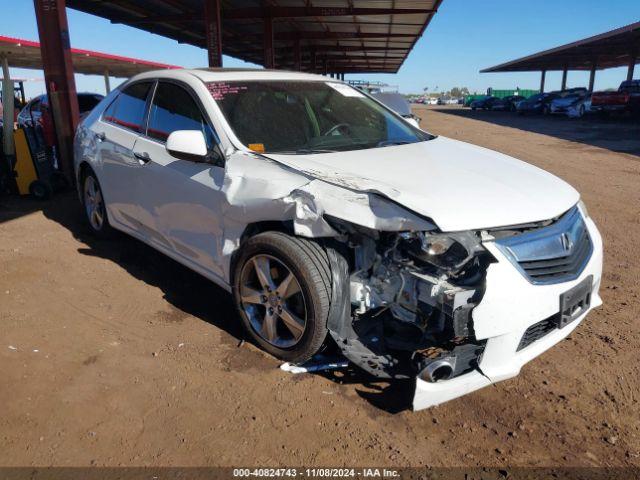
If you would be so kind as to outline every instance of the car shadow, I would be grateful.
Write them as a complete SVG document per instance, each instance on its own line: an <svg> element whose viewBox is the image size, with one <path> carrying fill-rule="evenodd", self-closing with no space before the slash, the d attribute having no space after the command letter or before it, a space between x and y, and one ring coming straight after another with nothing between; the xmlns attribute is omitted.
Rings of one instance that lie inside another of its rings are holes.
<svg viewBox="0 0 640 480"><path fill-rule="evenodd" d="M425 119L427 127L429 127L429 110L449 115L491 123L498 125L550 136L570 141L589 145L610 150L615 152L624 153L640 156L640 121L636 118L617 116L604 118L594 115L590 115L580 119L570 119L563 116L553 116L533 115L521 116L511 112L473 110L466 108L457 107L451 108L442 107L427 109L420 107L416 107L416 114Z"/></svg>
<svg viewBox="0 0 640 480"><path fill-rule="evenodd" d="M19 211L37 207L47 218L60 224L70 231L74 238L87 246L78 249L79 254L106 259L116 263L130 274L149 285L159 288L163 293L163 298L175 308L221 329L241 342L245 337L230 294L207 279L140 241L124 234L117 233L113 239L103 240L95 238L89 231L83 219L80 205L74 192L67 192L57 196L54 201L40 202L18 198L9 201ZM344 370L316 372L311 374L321 376L332 382L345 385L360 385L355 389L358 395L375 407L390 413L396 413L409 409L413 395L413 383L408 381L382 381L351 366ZM326 351L337 355L337 347L331 344ZM25 206L18 207L25 200Z"/></svg>
<svg viewBox="0 0 640 480"><path fill-rule="evenodd" d="M60 224L69 230L74 238L87 246L78 248L79 254L107 259L117 264L133 276L149 285L159 288L163 293L163 298L173 306L186 313L222 329L239 340L243 339L242 330L239 324L232 298L224 289L137 239L118 232L108 240L98 239L91 234L84 221L80 205L75 194L70 191L58 196L53 200L44 204L42 211L47 218Z"/></svg>
<svg viewBox="0 0 640 480"><path fill-rule="evenodd" d="M396 414L411 409L415 388L415 381L407 379L381 380L351 365L345 369L316 372L315 374L340 385L358 385L355 389L356 393L363 399L376 408L391 414Z"/></svg>

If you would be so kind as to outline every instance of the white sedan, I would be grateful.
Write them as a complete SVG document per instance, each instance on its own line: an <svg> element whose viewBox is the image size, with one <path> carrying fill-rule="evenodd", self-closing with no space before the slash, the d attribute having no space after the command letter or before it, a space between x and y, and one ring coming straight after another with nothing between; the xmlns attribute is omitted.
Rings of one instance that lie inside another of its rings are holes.
<svg viewBox="0 0 640 480"><path fill-rule="evenodd" d="M310 74L255 70L202 70L153 71L132 78L104 99L80 125L75 139L75 166L80 196L90 229L98 236L108 236L114 228L141 240L233 293L240 320L251 340L276 357L294 363L309 361L324 345L337 350L354 365L381 378L415 378L414 409L432 406L518 374L523 365L566 337L601 300L598 294L602 268L602 240L576 190L551 174L506 155L422 131L364 93L336 80Z"/></svg>

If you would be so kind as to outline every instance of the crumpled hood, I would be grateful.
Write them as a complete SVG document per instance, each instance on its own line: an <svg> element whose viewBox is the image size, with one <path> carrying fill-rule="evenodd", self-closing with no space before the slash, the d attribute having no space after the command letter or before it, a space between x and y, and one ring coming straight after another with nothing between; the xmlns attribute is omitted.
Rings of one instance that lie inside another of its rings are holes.
<svg viewBox="0 0 640 480"><path fill-rule="evenodd" d="M439 136L435 140L405 145L337 153L305 155L289 155L267 154L266 156L290 167L324 181L353 190L377 192L415 212L433 220L443 232L509 226L551 219L565 212L579 201L579 193L566 183L548 172L514 158L483 148Z"/></svg>

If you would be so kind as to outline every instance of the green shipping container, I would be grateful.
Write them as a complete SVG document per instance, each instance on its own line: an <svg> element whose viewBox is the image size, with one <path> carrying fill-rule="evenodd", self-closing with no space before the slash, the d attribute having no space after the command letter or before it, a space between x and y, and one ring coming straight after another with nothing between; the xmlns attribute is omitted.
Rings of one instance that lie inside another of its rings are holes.
<svg viewBox="0 0 640 480"><path fill-rule="evenodd" d="M519 95L527 98L531 96L539 93L539 90L525 89L500 90L497 90L490 88L487 91L487 95L491 95L498 98L502 98L515 95Z"/></svg>

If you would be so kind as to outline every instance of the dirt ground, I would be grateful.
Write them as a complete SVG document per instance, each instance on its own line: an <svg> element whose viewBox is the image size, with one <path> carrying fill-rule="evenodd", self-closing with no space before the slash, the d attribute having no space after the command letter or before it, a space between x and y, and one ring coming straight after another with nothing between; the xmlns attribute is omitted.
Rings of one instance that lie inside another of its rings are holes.
<svg viewBox="0 0 640 480"><path fill-rule="evenodd" d="M640 266L640 128L626 122L622 127L610 123L594 128L593 122L517 117L507 114L444 109L416 110L431 132L482 145L523 159L559 175L579 189L603 235L606 255L602 294L604 302L566 341L526 366L520 376L436 408L419 412L407 410L411 385L374 382L359 375L291 375L279 371L277 361L248 344L238 345L242 336L229 297L223 291L141 243L124 237L108 242L97 242L85 234L73 193L44 204L18 198L0 199L0 466L41 465L80 466L96 465L263 466L640 466Z"/></svg>

